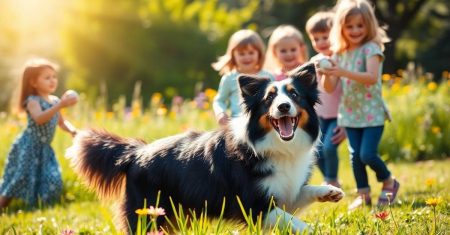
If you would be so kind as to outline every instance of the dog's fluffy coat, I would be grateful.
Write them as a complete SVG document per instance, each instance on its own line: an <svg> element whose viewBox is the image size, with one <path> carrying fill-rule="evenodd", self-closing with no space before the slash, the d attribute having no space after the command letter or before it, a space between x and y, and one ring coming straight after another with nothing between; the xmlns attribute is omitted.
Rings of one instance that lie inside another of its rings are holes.
<svg viewBox="0 0 450 235"><path fill-rule="evenodd" d="M308 64L295 70L288 79L278 82L272 82L268 79L242 75L238 80L242 101L243 116L233 119L228 127L208 132L189 132L161 139L149 144L141 140L123 138L104 131L91 129L80 132L75 138L73 146L66 153L71 158L75 169L101 197L121 196L121 221L126 229L126 220L134 231L137 220L136 209L142 208L145 198L148 205L155 205L158 193L160 191L159 207L164 207L169 218L173 216L169 196L176 205L181 204L184 208L196 211L198 216L207 201L208 216L220 216L223 200L226 199L224 217L231 219L243 219L242 212L237 201L238 196L247 212L252 211L252 216L262 215L266 223L272 225L276 224L278 215L284 218L277 224L284 227L290 222L294 231L301 231L306 228L306 224L290 214L316 200L323 201L339 201L344 194L340 189L330 186L311 186L306 184L310 174L316 143L319 133L318 119L313 107L319 101L314 65ZM276 206L270 206L272 198Z"/></svg>

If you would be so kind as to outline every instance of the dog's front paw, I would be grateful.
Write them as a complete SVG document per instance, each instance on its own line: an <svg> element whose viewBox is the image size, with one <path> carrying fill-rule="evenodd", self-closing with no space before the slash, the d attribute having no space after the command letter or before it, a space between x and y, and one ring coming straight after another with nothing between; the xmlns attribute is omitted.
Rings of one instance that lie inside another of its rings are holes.
<svg viewBox="0 0 450 235"><path fill-rule="evenodd" d="M319 186L321 187L319 190L317 200L320 202L324 202L328 201L333 202L337 202L341 200L345 195L345 194L341 189L331 185L326 185L324 186Z"/></svg>

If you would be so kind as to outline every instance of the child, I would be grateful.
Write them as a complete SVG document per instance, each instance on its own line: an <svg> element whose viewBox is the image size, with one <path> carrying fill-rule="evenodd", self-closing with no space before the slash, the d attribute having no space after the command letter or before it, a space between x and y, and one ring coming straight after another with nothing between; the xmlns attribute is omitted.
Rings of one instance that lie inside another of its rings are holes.
<svg viewBox="0 0 450 235"><path fill-rule="evenodd" d="M345 137L345 129L337 125L337 115L340 98L343 90L339 87L330 94L326 93L319 85L321 104L316 105L316 110L319 117L320 127L322 132L321 139L322 144L318 146L318 156L317 163L320 170L324 176L325 180L324 184L329 184L340 188L340 184L337 178L338 172L338 153L337 149L339 145ZM311 41L314 49L318 54L312 57L310 61L318 61L323 58L331 56L330 44L328 39L330 30L332 25L333 16L333 12L318 12L309 19L306 24L306 30Z"/></svg>
<svg viewBox="0 0 450 235"><path fill-rule="evenodd" d="M305 44L303 36L300 31L293 26L289 25L281 25L276 28L273 32L269 40L268 46L268 50L266 56L266 61L265 68L269 71L275 74L275 80L279 81L285 79L287 76L287 72L299 66L308 61L308 57L307 48Z"/></svg>
<svg viewBox="0 0 450 235"><path fill-rule="evenodd" d="M56 65L44 59L33 59L27 63L22 77L19 101L19 111L27 111L28 123L26 128L13 144L8 156L6 165L4 171L3 179L0 183L0 208L5 208L13 198L20 198L30 204L36 204L39 200L45 203L50 202L58 198L62 188L62 182L59 167L53 151L50 145L55 132L56 123L65 131L69 132L72 136L76 134L76 130L68 121L64 120L59 111L63 108L73 105L77 102L77 96L66 94L60 100L51 94L56 90L58 82L56 75Z"/></svg>
<svg viewBox="0 0 450 235"><path fill-rule="evenodd" d="M261 69L264 63L264 55L265 51L264 44L260 36L256 32L246 29L244 30L240 30L234 33L229 40L226 53L218 59L218 61L212 64L212 67L222 75L217 94L214 99L213 106L216 118L219 124L223 126L229 121L229 117L226 112L228 103L231 110L231 118L238 117L241 113L238 89L237 78L240 74L255 74L261 77L269 78L273 80L273 75Z"/></svg>
<svg viewBox="0 0 450 235"><path fill-rule="evenodd" d="M323 75L322 84L327 92L334 91L340 78L343 91L339 108L338 125L345 127L348 138L353 170L359 196L348 208L352 210L365 204L371 205L370 188L367 175L366 164L375 172L378 181L383 183L382 191L378 201L379 206L387 205L395 200L400 184L392 175L385 164L378 155L378 148L382 135L387 111L381 93L381 84L382 64L384 57L382 52L384 43L388 41L385 32L379 26L372 7L366 0L349 0L338 3L336 13L330 35L332 50L335 54L332 67L328 69L319 69Z"/></svg>

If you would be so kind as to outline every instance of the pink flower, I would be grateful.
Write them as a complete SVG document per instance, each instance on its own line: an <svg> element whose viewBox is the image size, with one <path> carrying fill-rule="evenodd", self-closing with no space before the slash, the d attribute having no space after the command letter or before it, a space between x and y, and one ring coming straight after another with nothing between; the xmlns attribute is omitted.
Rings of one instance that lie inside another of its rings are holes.
<svg viewBox="0 0 450 235"><path fill-rule="evenodd" d="M151 216L156 217L165 215L165 210L162 208L156 207L158 208L152 207L154 206L150 206L150 208L148 210L148 214Z"/></svg>
<svg viewBox="0 0 450 235"><path fill-rule="evenodd" d="M372 99L372 96L370 92L369 92L367 93L366 94L366 99L368 100Z"/></svg>
<svg viewBox="0 0 450 235"><path fill-rule="evenodd" d="M163 235L165 234L161 231L153 231L151 232L147 232L147 234L145 235Z"/></svg>
<svg viewBox="0 0 450 235"><path fill-rule="evenodd" d="M364 50L364 54L367 54L365 55L369 54L370 50L370 48L365 48Z"/></svg>
<svg viewBox="0 0 450 235"><path fill-rule="evenodd" d="M74 235L75 233L73 230L69 229L64 229L66 230L62 230L60 235Z"/></svg>
<svg viewBox="0 0 450 235"><path fill-rule="evenodd" d="M373 121L374 117L373 115L369 114L370 115L366 115L368 116L366 117L368 122L369 122Z"/></svg>
<svg viewBox="0 0 450 235"><path fill-rule="evenodd" d="M362 64L362 60L358 59L356 62L357 65L361 65Z"/></svg>
<svg viewBox="0 0 450 235"><path fill-rule="evenodd" d="M347 111L348 113L352 113L352 108L347 108Z"/></svg>

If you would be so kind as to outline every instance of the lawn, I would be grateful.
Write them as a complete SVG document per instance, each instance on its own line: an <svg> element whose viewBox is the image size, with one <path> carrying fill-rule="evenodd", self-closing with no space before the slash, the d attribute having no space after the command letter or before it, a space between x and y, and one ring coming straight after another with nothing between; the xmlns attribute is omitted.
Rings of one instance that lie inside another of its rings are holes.
<svg viewBox="0 0 450 235"><path fill-rule="evenodd" d="M354 189L355 185L346 149L347 143L345 142L340 148L340 163L339 174L346 196L343 200L337 203L316 203L297 216L311 225L312 232L316 234L448 234L450 230L449 206L450 190L448 183L450 179L450 159L415 162L389 162L388 167L402 184L397 202L388 208L369 207L351 212L347 212L347 207L354 197ZM78 234L120 234L114 227L114 210L111 201L99 201L93 193L88 191L71 169L64 155L64 149L70 145L71 137L58 130L52 145L56 152L63 172L64 192L59 203L52 206L42 205L36 208L27 207L23 203L15 201L0 217L0 234L60 234L64 230ZM117 113L99 112L76 118L76 114L83 110L73 110L66 115L79 127L93 126L107 129L121 135L141 138L149 141L189 129L197 129L204 130L214 128L213 115L208 111L190 111L181 115L170 115L162 117L157 114L130 114L124 117L117 117ZM221 223L216 220L196 221L193 226L180 231L191 234L210 234L218 231L222 234L245 234L266 233L283 234L283 231L268 229L260 231L258 226L247 226L228 221ZM6 155L10 145L26 122L23 118L14 118L3 114L0 118L0 140L3 144L0 150L0 169L3 169ZM375 200L382 186L377 183L374 174L370 174L372 194ZM316 168L310 184L320 184L322 180L319 172Z"/></svg>

